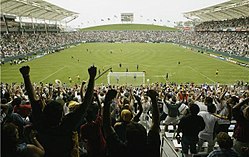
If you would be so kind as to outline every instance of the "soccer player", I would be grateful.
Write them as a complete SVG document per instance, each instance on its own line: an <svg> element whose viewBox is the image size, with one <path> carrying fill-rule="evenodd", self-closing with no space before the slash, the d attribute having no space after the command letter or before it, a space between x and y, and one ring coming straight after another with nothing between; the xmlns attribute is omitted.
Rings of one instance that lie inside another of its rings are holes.
<svg viewBox="0 0 249 157"><path fill-rule="evenodd" d="M70 83L72 83L72 78L70 77L68 78Z"/></svg>
<svg viewBox="0 0 249 157"><path fill-rule="evenodd" d="M77 80L80 81L80 77L81 76L77 75Z"/></svg>
<svg viewBox="0 0 249 157"><path fill-rule="evenodd" d="M217 68L216 73L216 75L217 77L219 72Z"/></svg>

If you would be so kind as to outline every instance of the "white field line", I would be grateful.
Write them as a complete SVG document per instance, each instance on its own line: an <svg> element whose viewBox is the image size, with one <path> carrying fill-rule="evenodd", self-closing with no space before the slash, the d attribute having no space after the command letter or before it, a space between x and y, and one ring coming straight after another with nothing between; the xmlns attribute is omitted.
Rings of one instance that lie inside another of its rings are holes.
<svg viewBox="0 0 249 157"><path fill-rule="evenodd" d="M203 76L205 78L206 78L214 83L217 82L213 80L207 76L201 73L192 67L190 66L188 66L189 68Z"/></svg>
<svg viewBox="0 0 249 157"><path fill-rule="evenodd" d="M51 74L39 81L37 82L41 82L45 80L53 75L57 73L66 67L67 66L63 66L63 67L59 69L53 73Z"/></svg>

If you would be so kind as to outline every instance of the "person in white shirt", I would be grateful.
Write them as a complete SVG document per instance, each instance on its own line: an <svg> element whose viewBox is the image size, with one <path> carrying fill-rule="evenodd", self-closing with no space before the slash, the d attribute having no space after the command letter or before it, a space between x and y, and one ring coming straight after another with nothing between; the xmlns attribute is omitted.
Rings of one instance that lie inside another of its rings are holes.
<svg viewBox="0 0 249 157"><path fill-rule="evenodd" d="M213 104L208 104L207 106L207 110L209 111L200 111L198 115L200 115L203 119L205 123L205 129L200 132L199 134L198 151L199 152L200 152L203 144L206 140L208 143L208 148L207 153L210 153L212 151L215 144L214 137L213 138L215 124L218 120L219 118L213 115L216 111L216 106Z"/></svg>

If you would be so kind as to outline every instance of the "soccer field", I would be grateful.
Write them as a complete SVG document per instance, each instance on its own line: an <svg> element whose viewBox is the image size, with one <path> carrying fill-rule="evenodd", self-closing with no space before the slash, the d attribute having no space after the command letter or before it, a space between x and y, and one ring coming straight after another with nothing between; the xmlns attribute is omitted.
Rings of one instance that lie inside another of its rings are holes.
<svg viewBox="0 0 249 157"><path fill-rule="evenodd" d="M212 84L218 82L225 84L232 84L239 80L249 82L249 68L242 67L228 62L212 58L207 55L196 52L178 45L171 44L155 43L87 43L58 52L17 65L11 65L7 63L1 66L1 81L9 83L14 82L21 83L22 79L18 69L22 66L27 65L31 66L31 78L32 82L37 82L53 83L57 79L61 80L62 82L69 83L68 77L72 77L73 83L78 83L77 76L78 74L81 80L88 80L87 68L91 65L95 65L99 69L101 73L111 67L113 72L125 72L127 68L129 72L136 72L138 64L138 72L145 72L145 77L150 83L157 82L166 82L166 75L168 72L168 80L172 82L182 83L189 82L193 82L198 84L203 83L208 83ZM107 83L107 72L97 80L95 84ZM217 68L219 72L217 76L215 75Z"/></svg>

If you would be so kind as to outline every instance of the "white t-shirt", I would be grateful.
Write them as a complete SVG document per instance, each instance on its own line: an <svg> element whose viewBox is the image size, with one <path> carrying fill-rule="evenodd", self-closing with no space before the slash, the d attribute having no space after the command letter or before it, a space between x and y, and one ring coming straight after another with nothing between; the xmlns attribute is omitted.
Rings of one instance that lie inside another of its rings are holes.
<svg viewBox="0 0 249 157"><path fill-rule="evenodd" d="M207 106L203 103L205 102L195 101L195 105L196 103L199 107L201 112L202 111L207 111Z"/></svg>
<svg viewBox="0 0 249 157"><path fill-rule="evenodd" d="M218 118L206 111L200 111L198 115L200 115L203 119L205 123L205 129L200 132L199 134L199 138L205 140L209 141L214 139L213 138L214 127L217 120L218 122Z"/></svg>

